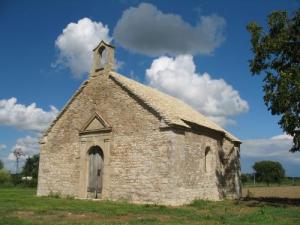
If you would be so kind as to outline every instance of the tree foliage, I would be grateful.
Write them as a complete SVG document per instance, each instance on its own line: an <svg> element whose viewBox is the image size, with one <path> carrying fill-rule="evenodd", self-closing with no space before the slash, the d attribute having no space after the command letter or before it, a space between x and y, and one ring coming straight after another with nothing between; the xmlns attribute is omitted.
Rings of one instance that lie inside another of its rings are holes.
<svg viewBox="0 0 300 225"><path fill-rule="evenodd" d="M37 179L38 175L39 159L39 154L37 154L27 158L24 166L22 172L22 176L30 176L34 179Z"/></svg>
<svg viewBox="0 0 300 225"><path fill-rule="evenodd" d="M241 180L242 184L244 184L248 182L248 178L247 174L241 174Z"/></svg>
<svg viewBox="0 0 300 225"><path fill-rule="evenodd" d="M9 172L3 169L0 169L0 185L7 184L11 182L11 176Z"/></svg>
<svg viewBox="0 0 300 225"><path fill-rule="evenodd" d="M4 164L2 160L0 160L0 170L4 168Z"/></svg>
<svg viewBox="0 0 300 225"><path fill-rule="evenodd" d="M277 115L281 116L279 124L284 131L294 137L294 145L291 151L300 151L300 132L295 133L295 129L300 127L300 8L289 17L287 11L276 11L271 13L268 17L268 28L266 32L261 26L254 22L248 24L247 28L251 35L252 50L255 56L250 61L250 68L253 75L259 74L264 71L264 83L263 87L264 93L264 101L272 115Z"/></svg>
<svg viewBox="0 0 300 225"><path fill-rule="evenodd" d="M268 185L273 182L279 183L284 179L285 175L285 171L281 164L279 162L271 161L259 161L261 162L256 162L253 166L254 171L255 169L255 173L257 181L262 182L266 182Z"/></svg>

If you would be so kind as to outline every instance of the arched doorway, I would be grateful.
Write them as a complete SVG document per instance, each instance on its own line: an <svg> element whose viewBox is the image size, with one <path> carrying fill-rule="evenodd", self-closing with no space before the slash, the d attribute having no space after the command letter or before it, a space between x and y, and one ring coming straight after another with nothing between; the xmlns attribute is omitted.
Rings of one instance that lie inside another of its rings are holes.
<svg viewBox="0 0 300 225"><path fill-rule="evenodd" d="M89 149L88 154L88 185L87 189L89 198L99 198L101 197L102 189L102 182L104 163L104 157L102 149L98 146L94 146Z"/></svg>

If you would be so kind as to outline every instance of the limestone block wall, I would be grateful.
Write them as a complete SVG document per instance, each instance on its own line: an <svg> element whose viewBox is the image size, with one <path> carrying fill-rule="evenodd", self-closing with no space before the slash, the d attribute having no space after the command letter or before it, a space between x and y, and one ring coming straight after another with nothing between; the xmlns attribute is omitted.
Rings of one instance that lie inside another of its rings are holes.
<svg viewBox="0 0 300 225"><path fill-rule="evenodd" d="M140 203L151 203L164 204L168 197L168 193L171 192L169 179L170 179L168 160L168 155L171 149L167 139L167 133L158 134L158 135L152 133L145 138L143 135L137 136L126 137L126 143L123 139L123 137L115 137L111 154L111 165L112 171L110 175L111 176L110 189L111 190L109 198L113 200L123 200Z"/></svg>

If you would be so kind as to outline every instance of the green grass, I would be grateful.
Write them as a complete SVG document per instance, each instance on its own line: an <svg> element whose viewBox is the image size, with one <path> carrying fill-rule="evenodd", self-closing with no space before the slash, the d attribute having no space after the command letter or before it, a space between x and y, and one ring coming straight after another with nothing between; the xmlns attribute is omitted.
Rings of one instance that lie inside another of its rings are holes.
<svg viewBox="0 0 300 225"><path fill-rule="evenodd" d="M86 224L93 225L97 224L108 225L128 225L151 224L160 225L199 224L203 225L220 224L241 225L262 224L260 225L275 224L286 225L299 224L300 220L300 207L281 204L273 204L261 203L253 201L249 202L245 201L226 201L218 202L202 201L198 200L189 205L178 207L171 207L152 205L137 205L119 202L102 201L100 202L70 199L65 199L50 197L35 197L35 189L9 188L0 188L0 225L20 224L24 225L41 224L39 225L56 224Z"/></svg>

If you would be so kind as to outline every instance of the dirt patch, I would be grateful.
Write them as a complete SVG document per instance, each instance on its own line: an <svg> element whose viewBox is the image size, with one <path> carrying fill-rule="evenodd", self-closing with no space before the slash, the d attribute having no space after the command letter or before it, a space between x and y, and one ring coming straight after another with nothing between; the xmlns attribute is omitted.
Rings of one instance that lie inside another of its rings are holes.
<svg viewBox="0 0 300 225"><path fill-rule="evenodd" d="M300 186L284 186L280 187L249 187L243 188L243 197L246 197L250 194L251 195L247 197L253 197L255 198L264 197L284 198L296 199L300 199Z"/></svg>
<svg viewBox="0 0 300 225"><path fill-rule="evenodd" d="M235 212L232 213L239 215L243 214L244 215L254 212L256 209L250 207L242 206L244 207L240 207L233 211Z"/></svg>

